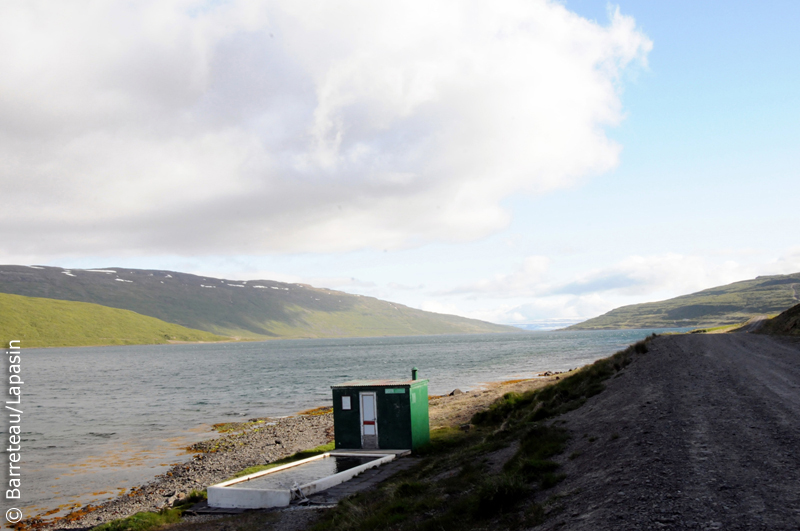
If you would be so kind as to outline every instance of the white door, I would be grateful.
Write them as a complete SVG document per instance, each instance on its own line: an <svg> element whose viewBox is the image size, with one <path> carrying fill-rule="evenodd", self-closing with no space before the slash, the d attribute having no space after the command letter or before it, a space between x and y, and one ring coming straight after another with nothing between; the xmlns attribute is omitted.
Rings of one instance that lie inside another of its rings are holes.
<svg viewBox="0 0 800 531"><path fill-rule="evenodd" d="M361 405L362 448L369 449L374 449L378 448L377 431L377 419L376 396L375 392L360 393Z"/></svg>

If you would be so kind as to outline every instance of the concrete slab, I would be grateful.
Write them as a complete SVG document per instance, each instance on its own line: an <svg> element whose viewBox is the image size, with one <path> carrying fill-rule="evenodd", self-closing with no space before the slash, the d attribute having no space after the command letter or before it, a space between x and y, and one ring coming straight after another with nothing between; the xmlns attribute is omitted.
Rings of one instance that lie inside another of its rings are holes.
<svg viewBox="0 0 800 531"><path fill-rule="evenodd" d="M352 449L354 450L346 449L338 449L330 452L330 455L344 454L347 455L357 455L366 454L370 455L375 454L392 454L396 457L403 457L411 454L411 450L407 449Z"/></svg>
<svg viewBox="0 0 800 531"><path fill-rule="evenodd" d="M355 454L343 450L335 453L329 452L209 486L207 489L209 506L223 508L259 509L264 508L289 506L293 500L301 499L340 484L360 475L367 470L387 464L397 459L397 452L362 452ZM304 484L290 488L279 482L268 487L259 486L257 480L294 470L296 475L304 467L311 467L326 460L334 461L345 456L359 457L366 462L337 473L309 481L312 478L305 478Z"/></svg>
<svg viewBox="0 0 800 531"><path fill-rule="evenodd" d="M400 471L408 469L420 462L420 458L403 457L376 468L371 469L350 480L308 497L309 501L314 505L334 505L343 499L355 494L375 487L382 482Z"/></svg>
<svg viewBox="0 0 800 531"><path fill-rule="evenodd" d="M402 457L382 466L368 470L349 481L307 497L310 503L309 508L323 509L334 507L340 500L356 494L376 487L382 482L399 472L410 468L420 462L421 458ZM215 514L219 515L230 514L239 514L246 511L252 511L253 509L229 508L213 508L208 506L205 501L193 506L192 511L198 514ZM293 505L284 508L254 509L257 511L279 511L296 510L298 506ZM406 449L401 452L408 452ZM348 453L352 451L342 451Z"/></svg>

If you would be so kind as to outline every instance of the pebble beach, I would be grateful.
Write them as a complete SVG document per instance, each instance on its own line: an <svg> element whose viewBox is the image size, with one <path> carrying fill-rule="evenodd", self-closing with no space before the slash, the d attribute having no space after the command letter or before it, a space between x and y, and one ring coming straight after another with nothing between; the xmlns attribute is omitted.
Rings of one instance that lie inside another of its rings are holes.
<svg viewBox="0 0 800 531"><path fill-rule="evenodd" d="M193 445L190 449L193 453L191 459L175 465L166 473L158 475L151 481L102 504L82 507L62 517L54 519L29 519L20 523L22 529L89 529L106 522L144 511L157 511L178 502L195 490L200 491L211 485L226 480L246 468L273 462L305 450L329 443L333 440L333 420L331 412L312 411L278 419L254 419L228 427L229 431L219 436ZM559 377L555 372L538 378L486 384L479 389L466 392L456 390L445 396L430 396L430 428L467 424L474 413L487 407L499 397L508 392L519 392L540 387Z"/></svg>

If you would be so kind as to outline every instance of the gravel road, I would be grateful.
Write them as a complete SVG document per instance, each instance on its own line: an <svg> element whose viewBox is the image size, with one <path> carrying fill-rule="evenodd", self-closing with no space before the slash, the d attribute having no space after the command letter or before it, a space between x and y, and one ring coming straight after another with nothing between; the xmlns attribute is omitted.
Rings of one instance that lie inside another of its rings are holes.
<svg viewBox="0 0 800 531"><path fill-rule="evenodd" d="M651 349L607 384L607 389L580 408L560 418L573 436L564 455L562 470L568 477L553 490L561 497L551 499L549 519L539 529L600 530L653 529L695 529L800 530L800 339L740 334L695 335L663 336L649 343Z"/></svg>

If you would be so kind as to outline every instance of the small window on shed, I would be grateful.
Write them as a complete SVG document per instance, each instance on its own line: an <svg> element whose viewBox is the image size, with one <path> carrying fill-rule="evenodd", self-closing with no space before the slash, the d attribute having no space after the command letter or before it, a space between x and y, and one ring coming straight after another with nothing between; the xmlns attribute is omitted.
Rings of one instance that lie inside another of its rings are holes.
<svg viewBox="0 0 800 531"><path fill-rule="evenodd" d="M345 410L351 410L351 397L349 396L342 396L342 409Z"/></svg>

